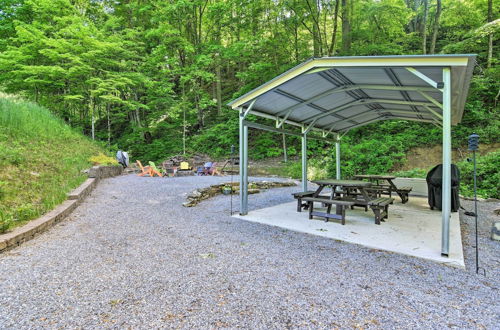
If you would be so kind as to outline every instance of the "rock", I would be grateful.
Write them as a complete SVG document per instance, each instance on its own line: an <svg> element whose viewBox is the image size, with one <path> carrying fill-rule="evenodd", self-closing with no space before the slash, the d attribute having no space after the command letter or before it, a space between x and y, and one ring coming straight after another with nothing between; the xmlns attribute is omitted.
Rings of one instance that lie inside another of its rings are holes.
<svg viewBox="0 0 500 330"><path fill-rule="evenodd" d="M202 196L202 194L199 190L195 190L188 195L188 199L194 199L198 198Z"/></svg>
<svg viewBox="0 0 500 330"><path fill-rule="evenodd" d="M89 169L88 176L90 178L102 179L111 177L121 175L124 167L120 166L113 165L111 166L93 166L93 167Z"/></svg>
<svg viewBox="0 0 500 330"><path fill-rule="evenodd" d="M495 221L493 224L491 234L491 239L493 240L500 241L500 221Z"/></svg>
<svg viewBox="0 0 500 330"><path fill-rule="evenodd" d="M232 183L225 183L212 185L208 187L204 188L197 189L193 191L187 195L187 202L183 203L183 206L187 207L191 207L196 205L201 201L209 198L223 193L222 191L223 187L228 186L233 186L233 194L239 194L239 182L234 182ZM294 182L277 182L264 181L260 182L249 182L248 194L254 194L259 193L261 189L266 189L278 187L288 187L298 185Z"/></svg>

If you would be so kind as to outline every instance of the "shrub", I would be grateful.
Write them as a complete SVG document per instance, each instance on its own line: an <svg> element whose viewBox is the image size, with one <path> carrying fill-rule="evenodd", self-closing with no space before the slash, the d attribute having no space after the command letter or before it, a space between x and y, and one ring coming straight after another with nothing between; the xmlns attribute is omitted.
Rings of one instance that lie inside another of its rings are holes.
<svg viewBox="0 0 500 330"><path fill-rule="evenodd" d="M112 157L104 155L105 154L99 153L99 155L90 157L89 160L91 162L95 165L116 165L118 164L117 160Z"/></svg>
<svg viewBox="0 0 500 330"><path fill-rule="evenodd" d="M5 232L10 228L12 221L12 219L5 214L1 209L0 212L0 233L4 233Z"/></svg>
<svg viewBox="0 0 500 330"><path fill-rule="evenodd" d="M495 198L500 199L500 151L495 151L482 156L477 156L477 192L480 197L487 198ZM461 178L461 186L460 193L465 196L469 197L473 196L473 162L462 161L457 164L460 170Z"/></svg>
<svg viewBox="0 0 500 330"><path fill-rule="evenodd" d="M329 177L329 174L325 166L323 166L322 162L318 160L311 160L308 165L307 172L308 180L314 180L325 179Z"/></svg>
<svg viewBox="0 0 500 330"><path fill-rule="evenodd" d="M284 170L285 175L292 178L296 179L300 179L302 175L301 168L301 162L289 162L286 166Z"/></svg>

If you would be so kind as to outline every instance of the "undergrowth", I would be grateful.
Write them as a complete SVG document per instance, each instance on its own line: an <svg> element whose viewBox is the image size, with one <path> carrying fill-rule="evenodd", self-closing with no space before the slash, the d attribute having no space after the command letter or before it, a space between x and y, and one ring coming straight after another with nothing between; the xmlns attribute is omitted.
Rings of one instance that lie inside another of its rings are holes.
<svg viewBox="0 0 500 330"><path fill-rule="evenodd" d="M477 192L479 197L500 199L500 150L477 156ZM473 163L467 160L463 160L456 163L460 171L460 195L467 197L473 197ZM308 163L308 180L315 180L335 177L334 166L327 171L328 164L321 160L312 159ZM423 169L419 168L409 170L393 172L387 171L382 171L375 174L390 174L397 177L420 178L425 178L430 168ZM281 169L282 175L297 179L301 178L301 162L290 162ZM344 173L342 178L348 178L352 176ZM346 160L346 167L350 163ZM362 171L355 174L364 174ZM345 172L350 173L349 168Z"/></svg>

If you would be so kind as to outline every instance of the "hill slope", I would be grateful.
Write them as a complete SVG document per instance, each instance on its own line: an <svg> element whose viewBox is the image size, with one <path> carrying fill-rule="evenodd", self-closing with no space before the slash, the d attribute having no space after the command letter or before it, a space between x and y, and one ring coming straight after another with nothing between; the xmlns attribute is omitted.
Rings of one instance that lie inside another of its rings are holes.
<svg viewBox="0 0 500 330"><path fill-rule="evenodd" d="M66 197L66 193L80 184L85 180L85 176L81 171L90 166L89 157L103 152L102 148L95 143L75 131L51 114L48 110L31 103L10 97L0 95L0 232L24 223L44 213L63 201Z"/></svg>

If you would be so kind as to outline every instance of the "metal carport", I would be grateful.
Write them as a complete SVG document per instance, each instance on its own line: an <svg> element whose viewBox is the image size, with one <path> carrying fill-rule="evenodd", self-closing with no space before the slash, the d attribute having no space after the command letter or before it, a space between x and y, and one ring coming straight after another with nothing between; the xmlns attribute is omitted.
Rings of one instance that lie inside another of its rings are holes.
<svg viewBox="0 0 500 330"><path fill-rule="evenodd" d="M331 136L336 144L336 177L340 180L340 140L351 129L383 120L407 120L434 124L442 128L443 136L443 184L442 233L441 254L447 256L449 252L449 222L451 211L451 126L460 122L462 117L475 62L476 55L422 55L347 57L332 57L314 58L302 63L242 96L232 101L228 105L239 111L240 125L239 135L240 141L240 214L248 214L248 127L301 136L302 140L302 189L307 191L307 140L312 138L332 141ZM259 124L245 120L248 113L275 121L275 127ZM300 127L300 132L283 128L284 124Z"/></svg>

